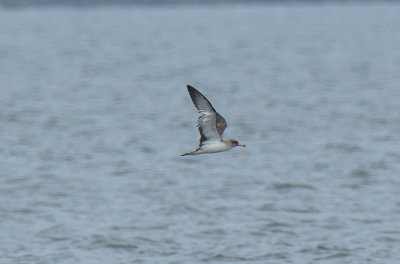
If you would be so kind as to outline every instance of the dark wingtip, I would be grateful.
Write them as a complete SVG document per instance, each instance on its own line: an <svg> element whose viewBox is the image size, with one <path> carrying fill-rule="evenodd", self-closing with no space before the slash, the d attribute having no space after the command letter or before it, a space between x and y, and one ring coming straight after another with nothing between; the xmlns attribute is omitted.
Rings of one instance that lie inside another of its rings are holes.
<svg viewBox="0 0 400 264"><path fill-rule="evenodd" d="M197 108L196 98L198 95L202 95L200 96L204 97L199 91L192 86L191 85L187 85L187 89L190 96L192 100L192 101L196 107Z"/></svg>
<svg viewBox="0 0 400 264"><path fill-rule="evenodd" d="M196 89L192 86L188 84L187 85L187 89L189 93L196 91L198 90Z"/></svg>

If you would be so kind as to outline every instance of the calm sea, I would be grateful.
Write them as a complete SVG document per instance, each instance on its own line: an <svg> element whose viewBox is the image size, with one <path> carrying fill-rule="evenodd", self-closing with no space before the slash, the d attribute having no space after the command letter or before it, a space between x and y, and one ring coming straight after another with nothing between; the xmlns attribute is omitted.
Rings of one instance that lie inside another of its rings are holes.
<svg viewBox="0 0 400 264"><path fill-rule="evenodd" d="M0 10L0 264L39 263L43 264L86 263L255 263L260 264L363 263L400 264L400 3L364 4L346 5L236 5L159 7L37 8ZM186 157L178 155L195 147L199 138L196 126L197 113L184 87L191 84L205 94L229 123L225 134L247 145L224 153Z"/></svg>

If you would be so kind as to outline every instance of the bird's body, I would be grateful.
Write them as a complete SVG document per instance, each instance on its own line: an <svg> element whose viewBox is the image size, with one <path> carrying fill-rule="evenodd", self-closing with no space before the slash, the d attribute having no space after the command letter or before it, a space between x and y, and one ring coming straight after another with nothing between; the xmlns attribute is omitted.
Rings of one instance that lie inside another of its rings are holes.
<svg viewBox="0 0 400 264"><path fill-rule="evenodd" d="M231 143L231 139L223 139L219 141L210 141L205 144L202 145L192 151L182 154L181 156L191 155L195 155L207 153L214 153L226 151L236 146ZM245 145L240 145L243 146Z"/></svg>
<svg viewBox="0 0 400 264"><path fill-rule="evenodd" d="M245 147L245 145L239 144L237 140L231 139L226 139L222 138L222 134L227 126L225 119L218 113L215 110L207 98L203 95L197 90L188 84L187 87L190 96L199 113L198 122L197 126L200 134L200 139L199 146L195 149L189 152L182 154L181 156L202 154L207 153L213 153L225 151L237 146Z"/></svg>

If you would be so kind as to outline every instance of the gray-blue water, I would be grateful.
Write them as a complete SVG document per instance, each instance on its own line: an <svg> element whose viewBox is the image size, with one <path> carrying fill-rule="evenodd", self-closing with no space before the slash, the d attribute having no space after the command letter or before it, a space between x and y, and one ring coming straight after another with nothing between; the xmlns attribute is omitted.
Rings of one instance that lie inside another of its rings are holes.
<svg viewBox="0 0 400 264"><path fill-rule="evenodd" d="M400 4L389 3L365 5L305 5L140 7L86 8L6 9L0 11L0 263L125 263L400 263ZM217 154L183 157L178 155L195 147L199 138L196 126L197 114L185 88L187 82L203 92L229 123L225 134L248 146Z"/></svg>

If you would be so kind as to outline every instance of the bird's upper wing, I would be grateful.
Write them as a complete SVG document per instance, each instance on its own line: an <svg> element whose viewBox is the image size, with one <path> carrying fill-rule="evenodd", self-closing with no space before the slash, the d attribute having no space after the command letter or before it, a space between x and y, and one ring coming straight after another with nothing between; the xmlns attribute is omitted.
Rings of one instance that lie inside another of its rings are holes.
<svg viewBox="0 0 400 264"><path fill-rule="evenodd" d="M227 126L225 119L219 114L215 110L211 104L206 97L193 87L189 85L187 85L188 92L195 106L200 114L198 118L198 128L201 136L200 139L200 145L206 140L221 140L221 137L224 131Z"/></svg>
<svg viewBox="0 0 400 264"><path fill-rule="evenodd" d="M225 120L220 114L216 112L217 117L216 118L216 124L219 135L222 137L222 133L223 134L225 129L227 126L227 124Z"/></svg>

